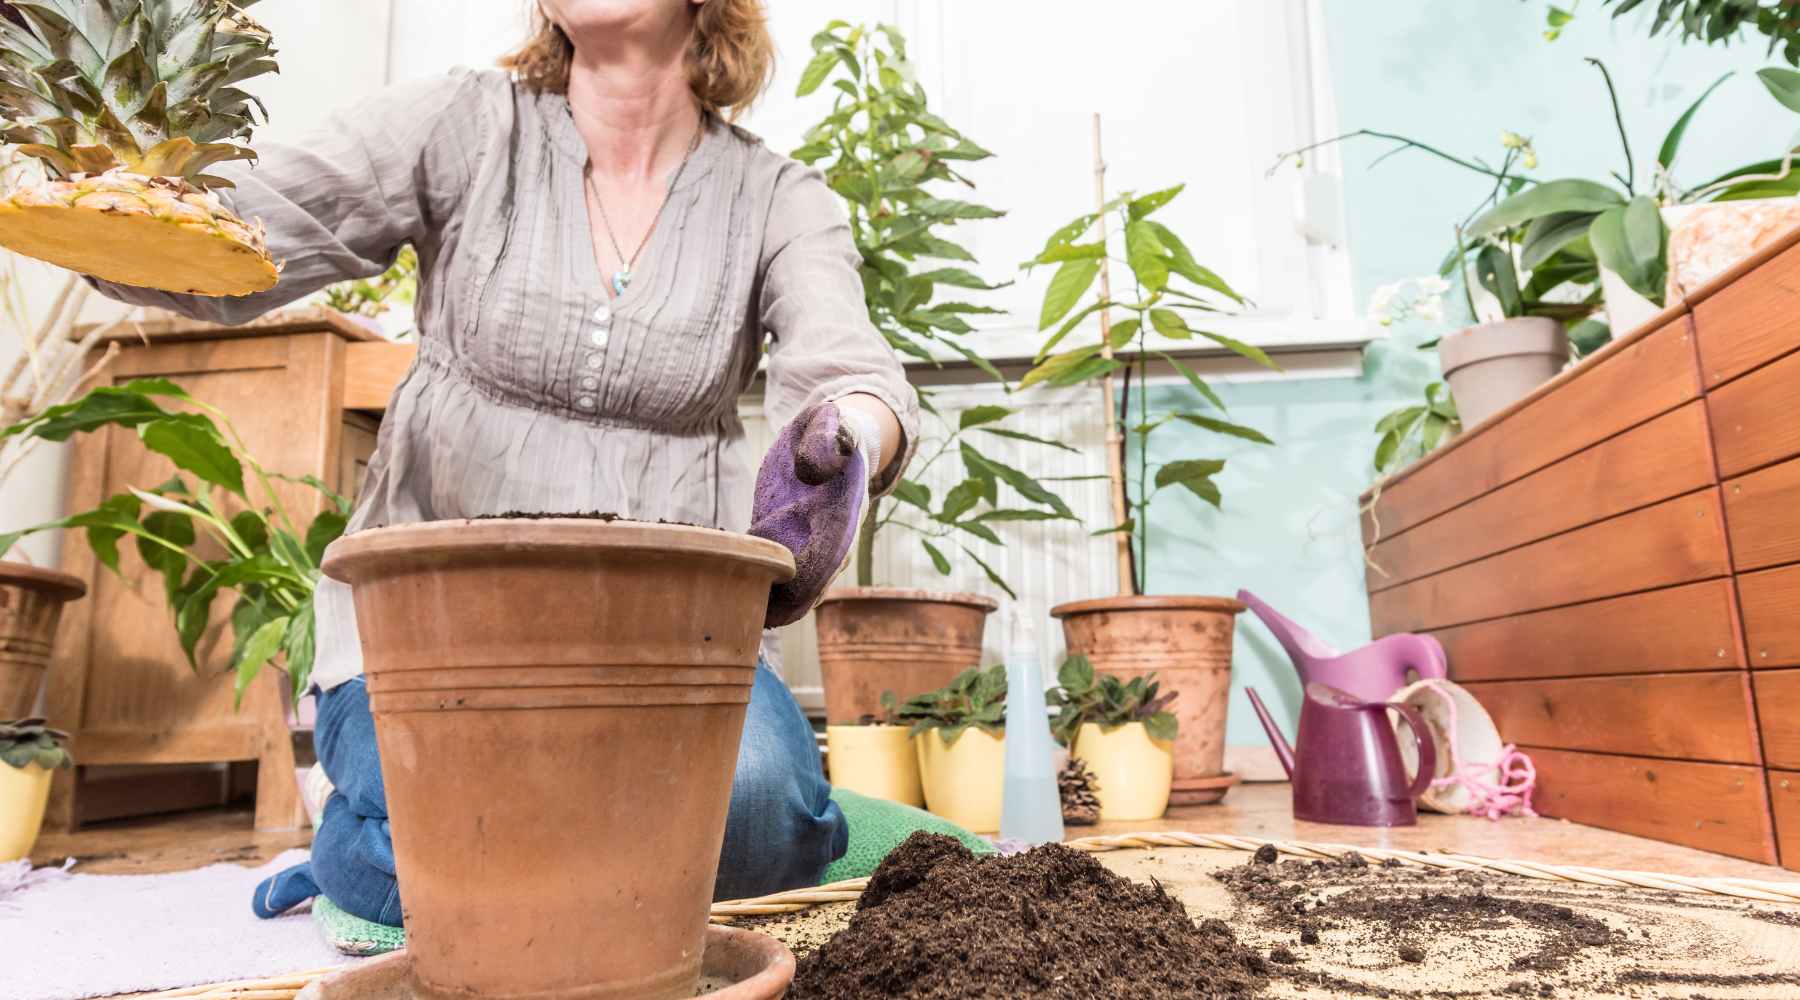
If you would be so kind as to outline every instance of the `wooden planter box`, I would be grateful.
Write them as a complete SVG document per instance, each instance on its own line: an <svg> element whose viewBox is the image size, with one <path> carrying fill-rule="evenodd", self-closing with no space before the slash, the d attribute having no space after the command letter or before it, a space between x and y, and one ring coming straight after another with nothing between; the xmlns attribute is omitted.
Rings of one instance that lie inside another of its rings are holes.
<svg viewBox="0 0 1800 1000"><path fill-rule="evenodd" d="M1444 642L1453 679L1467 686L1493 715L1504 739L1526 748L1538 765L1537 808L1544 814L1800 870L1800 229L1511 407L1365 494L1363 526L1373 633L1430 632Z"/></svg>

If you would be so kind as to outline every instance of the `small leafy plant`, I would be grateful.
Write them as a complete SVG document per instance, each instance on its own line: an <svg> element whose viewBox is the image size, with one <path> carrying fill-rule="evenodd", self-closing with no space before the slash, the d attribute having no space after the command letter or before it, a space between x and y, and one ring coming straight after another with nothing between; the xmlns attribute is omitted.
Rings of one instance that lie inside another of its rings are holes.
<svg viewBox="0 0 1800 1000"><path fill-rule="evenodd" d="M898 720L911 724L911 735L916 736L933 731L941 732L945 745L953 744L968 728L977 727L993 735L1004 735L1007 680L1004 664L984 668L969 668L943 688L911 697L898 710Z"/></svg>
<svg viewBox="0 0 1800 1000"><path fill-rule="evenodd" d="M1178 733L1178 720L1166 707L1179 695L1174 691L1159 693L1160 684L1152 674L1125 681L1108 674L1097 674L1086 656L1077 655L1067 658L1059 671L1059 686L1048 692L1047 702L1058 711L1052 722L1052 733L1061 744L1072 747L1083 724L1093 723L1108 731L1134 723L1143 723L1151 738L1162 741L1173 741Z"/></svg>
<svg viewBox="0 0 1800 1000"><path fill-rule="evenodd" d="M1000 311L961 299L960 293L998 289L962 264L974 264L974 255L950 238L961 223L1002 217L1005 212L943 192L975 188L962 167L994 155L933 113L908 57L904 35L890 25L867 28L837 20L812 37L814 56L803 72L797 96L809 96L827 83L836 92L830 113L810 129L793 157L821 169L830 187L844 200L861 265L866 307L872 322L896 351L937 365L945 348L1006 386L1005 376L963 339L975 331L965 317ZM1001 426L1015 410L994 404L969 408L954 421L935 411L928 393L921 392L921 402L936 425L923 435L913 461L891 497L872 504L859 534L857 582L864 587L875 583L875 540L882 529L897 526L915 534L940 575L953 571L945 550L956 545L1008 596L1017 595L997 571L964 542L972 538L1003 546L995 525L1017 521L1077 520L1065 501L1030 475L991 458L976 447L977 433L1054 448L1075 449ZM964 480L938 497L918 479L939 462L960 457L966 473ZM1026 506L1001 508L998 487L1003 481L1027 502Z"/></svg>
<svg viewBox="0 0 1800 1000"><path fill-rule="evenodd" d="M1120 409L1138 443L1135 483L1125 483L1127 521L1103 530L1130 532L1137 546L1136 592L1147 588L1151 501L1164 489L1179 487L1217 508L1223 503L1215 477L1225 466L1224 459L1184 458L1149 467L1150 437L1158 428L1176 423L1265 445L1274 443L1259 430L1225 419L1226 404L1201 377L1170 354L1152 347L1151 333L1175 342L1201 338L1274 371L1280 368L1259 348L1205 328L1210 318L1248 302L1216 273L1199 263L1177 233L1150 217L1182 192L1182 184L1139 196L1126 192L1093 213L1083 214L1051 234L1040 253L1022 266L1056 265L1041 308L1038 329L1049 332L1021 385L1069 386L1124 375ZM1151 414L1146 379L1153 356L1175 369L1213 413L1198 408ZM1076 308L1094 285L1107 261L1117 261L1128 270L1130 294L1097 293L1086 305ZM1084 320L1100 313L1106 338L1053 354ZM1124 258L1114 257L1103 219L1117 213ZM1137 387L1136 424L1130 424L1133 382ZM1090 240L1085 237L1099 224L1103 233ZM1124 361L1114 357L1113 352L1128 352Z"/></svg>
<svg viewBox="0 0 1800 1000"><path fill-rule="evenodd" d="M66 749L69 734L47 727L43 718L32 718L11 722L0 722L0 761L14 768L21 769L35 763L47 770L73 767L73 759Z"/></svg>
<svg viewBox="0 0 1800 1000"><path fill-rule="evenodd" d="M1610 6L1615 20L1648 5L1656 10L1647 33L1653 37L1664 33L1678 34L1683 41L1698 40L1706 44L1729 43L1749 29L1768 37L1768 56L1779 54L1791 64L1800 65L1800 8L1789 0L1597 0L1603 6ZM1547 5L1545 39L1554 42L1575 16L1581 0L1561 0L1566 6L1554 3Z"/></svg>
<svg viewBox="0 0 1800 1000"><path fill-rule="evenodd" d="M410 244L402 248L393 265L381 275L371 279L357 279L328 286L321 294L327 307L344 314L375 318L387 312L395 304L412 305L416 299L418 262L417 251Z"/></svg>
<svg viewBox="0 0 1800 1000"><path fill-rule="evenodd" d="M346 527L350 504L314 476L293 479L268 472L250 454L227 416L165 379L139 379L121 386L97 388L79 399L0 430L0 441L22 436L56 442L111 426L133 430L146 448L169 459L180 471L160 486L113 495L93 510L0 536L0 556L26 535L53 529L83 529L94 553L112 572L121 573L119 542L131 535L146 566L161 575L181 647L196 670L198 646L209 625L214 599L223 590L237 593L230 620L234 640L228 664L235 675L238 701L263 666L278 660L288 674L296 698L304 693L315 655L313 598L324 550ZM273 486L280 479L316 488L326 499L325 508L302 531ZM185 410L164 409L157 400L172 400Z"/></svg>

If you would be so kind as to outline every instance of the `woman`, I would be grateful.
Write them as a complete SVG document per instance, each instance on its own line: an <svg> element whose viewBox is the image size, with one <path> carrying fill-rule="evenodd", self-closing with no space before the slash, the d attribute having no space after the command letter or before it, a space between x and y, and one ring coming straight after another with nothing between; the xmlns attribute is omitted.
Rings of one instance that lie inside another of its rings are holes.
<svg viewBox="0 0 1800 1000"><path fill-rule="evenodd" d="M407 242L419 250L418 361L394 393L350 528L511 512L613 511L628 517L752 529L794 549L801 572L771 596L770 627L804 615L842 564L867 494L893 486L917 427L917 401L892 353L866 316L855 252L841 206L820 178L720 119L743 109L767 83L773 55L759 0L541 0L534 38L498 72L469 72L380 94L304 145L265 148L255 169L228 169L235 211L268 225L270 252L285 268L274 290L238 300L201 299L106 285L109 295L220 322L239 323L337 281L381 273ZM402 919L382 784L348 588L322 580L317 595L318 756L334 787L315 837L312 860L259 886L255 908L271 916L319 892L358 917L396 926ZM846 848L847 826L821 774L813 735L799 708L766 661L758 667L739 757L715 897L746 897L813 883ZM767 412L784 430L753 486L735 398L752 382L768 338Z"/></svg>

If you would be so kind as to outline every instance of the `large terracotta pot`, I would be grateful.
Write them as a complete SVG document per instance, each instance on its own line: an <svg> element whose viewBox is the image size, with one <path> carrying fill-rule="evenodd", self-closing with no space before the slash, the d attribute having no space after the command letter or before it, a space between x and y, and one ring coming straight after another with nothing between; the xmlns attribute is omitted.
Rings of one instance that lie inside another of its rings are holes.
<svg viewBox="0 0 1800 1000"><path fill-rule="evenodd" d="M1125 679L1156 672L1164 689L1180 693L1171 706L1180 728L1175 743L1171 804L1197 804L1219 800L1231 783L1223 771L1223 762L1235 618L1246 606L1231 598L1194 596L1124 596L1059 604L1050 612L1062 621L1068 652L1087 656L1096 670Z"/></svg>
<svg viewBox="0 0 1800 1000"><path fill-rule="evenodd" d="M773 542L703 528L576 519L447 521L370 530L341 539L328 550L324 572L352 584L388 802L417 996L435 998L482 996L522 1000L687 997L700 977L704 938L734 770L771 584L793 575L791 553Z"/></svg>
<svg viewBox="0 0 1800 1000"><path fill-rule="evenodd" d="M891 689L900 700L943 687L964 670L980 665L985 618L999 606L995 600L971 593L935 593L914 588L845 588L828 593L815 610L818 651L828 722L849 723L878 712L881 692Z"/></svg>
<svg viewBox="0 0 1800 1000"><path fill-rule="evenodd" d="M15 562L0 562L0 719L22 719L32 714L50 662L52 644L64 604L86 594L86 585L76 577Z"/></svg>

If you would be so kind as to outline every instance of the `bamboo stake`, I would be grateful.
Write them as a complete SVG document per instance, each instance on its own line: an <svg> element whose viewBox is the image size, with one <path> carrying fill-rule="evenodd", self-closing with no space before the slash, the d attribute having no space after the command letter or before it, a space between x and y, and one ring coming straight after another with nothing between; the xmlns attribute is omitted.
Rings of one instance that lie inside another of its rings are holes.
<svg viewBox="0 0 1800 1000"><path fill-rule="evenodd" d="M1103 403L1105 412L1104 437L1107 452L1109 482L1114 525L1123 525L1129 517L1123 462L1123 437L1116 409L1113 373L1109 372L1102 376ZM1101 137L1101 115L1097 112L1093 114L1092 125L1095 200L1101 246L1106 246L1107 236L1105 169ZM1132 531L1115 531L1120 596L1130 596L1138 593L1131 545ZM1110 308L1099 312L1102 343L1101 357L1112 360ZM1104 254L1100 259L1100 293L1103 301L1110 301L1110 258Z"/></svg>

